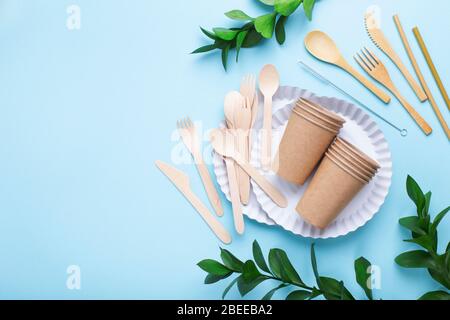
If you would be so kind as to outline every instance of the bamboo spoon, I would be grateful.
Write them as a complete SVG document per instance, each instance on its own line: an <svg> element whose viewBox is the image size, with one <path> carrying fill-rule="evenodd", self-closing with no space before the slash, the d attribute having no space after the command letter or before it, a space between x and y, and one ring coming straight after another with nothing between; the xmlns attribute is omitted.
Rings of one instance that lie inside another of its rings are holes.
<svg viewBox="0 0 450 320"><path fill-rule="evenodd" d="M254 168L249 164L245 160L237 151L236 153L236 147L234 143L234 139L228 131L216 129L211 134L211 140L213 149L219 154L227 158L232 158L240 167L246 171L249 175L274 202L279 206L283 208L287 208L287 199L268 181Z"/></svg>
<svg viewBox="0 0 450 320"><path fill-rule="evenodd" d="M450 129L447 124L428 86L415 57L401 23L400 19L398 15L394 15L393 19L395 23L401 39L409 58L410 58L411 62L421 84L436 115L449 140L450 140Z"/></svg>
<svg viewBox="0 0 450 320"><path fill-rule="evenodd" d="M235 163L232 159L228 158L224 158L226 166L228 179L229 183L230 195L232 206L235 228L239 234L243 234L245 229L241 203L240 201L239 188ZM227 126L229 130L234 132L235 128L236 130L234 117L235 111L235 106L242 98L240 94L236 92L231 92L226 95L224 103L224 108ZM231 134L231 139L235 140L235 136Z"/></svg>
<svg viewBox="0 0 450 320"><path fill-rule="evenodd" d="M335 43L328 35L320 31L311 31L305 38L305 45L307 50L315 57L320 60L339 67L350 74L387 105L392 99L382 90L377 87L365 77L352 67L345 59L340 52Z"/></svg>
<svg viewBox="0 0 450 320"><path fill-rule="evenodd" d="M269 170L272 159L272 106L273 102L272 100L274 95L278 89L280 84L279 75L274 65L265 65L262 70L259 77L260 89L264 97L264 116L262 134L262 144L261 165L264 170Z"/></svg>
<svg viewBox="0 0 450 320"><path fill-rule="evenodd" d="M432 133L432 129L429 125L421 116L407 101L400 93L394 84L386 68L376 56L366 48L363 49L365 50L361 50L361 54L358 53L354 58L359 65L370 75L376 80L387 88L399 101L419 126L426 135L430 135Z"/></svg>

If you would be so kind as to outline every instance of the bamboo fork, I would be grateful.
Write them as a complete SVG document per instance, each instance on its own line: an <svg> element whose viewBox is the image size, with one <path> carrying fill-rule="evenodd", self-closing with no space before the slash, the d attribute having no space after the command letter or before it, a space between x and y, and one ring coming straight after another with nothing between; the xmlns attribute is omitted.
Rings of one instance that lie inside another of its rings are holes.
<svg viewBox="0 0 450 320"><path fill-rule="evenodd" d="M210 202L218 216L223 216L223 208L218 194L203 158L201 152L200 142L198 136L195 126L189 118L185 118L177 122L178 131L185 145L192 155Z"/></svg>
<svg viewBox="0 0 450 320"><path fill-rule="evenodd" d="M382 62L370 51L366 47L362 51L353 57L359 65L373 78L387 88L399 101L419 126L426 135L432 134L432 129L429 125L413 107L409 103L401 94L394 84L386 68Z"/></svg>

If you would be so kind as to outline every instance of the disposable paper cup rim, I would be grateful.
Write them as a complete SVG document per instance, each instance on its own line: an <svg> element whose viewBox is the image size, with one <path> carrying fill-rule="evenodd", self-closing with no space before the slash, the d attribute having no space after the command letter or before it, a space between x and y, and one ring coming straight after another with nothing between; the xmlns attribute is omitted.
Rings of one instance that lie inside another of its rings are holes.
<svg viewBox="0 0 450 320"><path fill-rule="evenodd" d="M343 163L351 168L356 172L365 178L366 178L370 181L374 176L374 173L372 173L366 169L363 168L357 164L352 160L344 156L335 150L331 148L328 151L330 154L339 160Z"/></svg>
<svg viewBox="0 0 450 320"><path fill-rule="evenodd" d="M338 134L340 130L336 130L326 126L312 119L308 118L308 117L293 110L293 113L311 123L331 133L336 135Z"/></svg>
<svg viewBox="0 0 450 320"><path fill-rule="evenodd" d="M330 150L332 150L343 157L348 159L354 162L359 166L366 171L367 171L372 174L376 174L378 170L374 168L369 164L356 156L351 152L339 144L333 143L331 147L330 146Z"/></svg>
<svg viewBox="0 0 450 320"><path fill-rule="evenodd" d="M354 154L359 157L364 161L366 162L372 167L377 170L381 169L380 168L380 165L374 160L367 155L358 148L352 144L342 138L338 137L335 142L340 143L344 146L350 151Z"/></svg>
<svg viewBox="0 0 450 320"><path fill-rule="evenodd" d="M334 129L340 130L343 126L343 124L339 122L335 121L332 121L320 113L316 112L311 109L304 108L303 106L298 105L292 110L299 113L304 112L308 114L308 116L312 116L319 119Z"/></svg>
<svg viewBox="0 0 450 320"><path fill-rule="evenodd" d="M352 169L337 159L332 155L328 152L325 153L325 157L326 157L341 169L345 171L346 173L350 175L357 180L365 185L369 183L366 179L360 176Z"/></svg>
<svg viewBox="0 0 450 320"><path fill-rule="evenodd" d="M342 124L346 122L344 118L341 117L335 113L329 110L317 103L316 103L304 98L300 98L297 102L298 103L296 104L301 103L305 104L316 111L327 117L333 121L336 121Z"/></svg>

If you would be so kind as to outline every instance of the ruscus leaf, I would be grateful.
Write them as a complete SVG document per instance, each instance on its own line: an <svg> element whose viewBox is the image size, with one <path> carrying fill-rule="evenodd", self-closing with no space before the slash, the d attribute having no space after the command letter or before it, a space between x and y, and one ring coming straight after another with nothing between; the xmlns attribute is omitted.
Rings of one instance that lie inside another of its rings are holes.
<svg viewBox="0 0 450 320"><path fill-rule="evenodd" d="M255 261L258 267L262 270L268 273L271 273L263 255L261 248L258 242L255 240L252 247L253 255Z"/></svg>
<svg viewBox="0 0 450 320"><path fill-rule="evenodd" d="M224 265L228 268L236 272L242 272L243 267L244 263L233 255L232 253L225 249L221 249L221 258Z"/></svg>
<svg viewBox="0 0 450 320"><path fill-rule="evenodd" d="M277 22L275 30L276 39L279 44L281 45L285 43L286 37L285 24L287 20L288 17L284 16L280 16L280 17Z"/></svg>
<svg viewBox="0 0 450 320"><path fill-rule="evenodd" d="M450 301L450 294L444 291L435 291L433 292L429 292L425 294L417 300L435 300L435 301L439 300L446 301Z"/></svg>
<svg viewBox="0 0 450 320"><path fill-rule="evenodd" d="M306 17L311 21L312 19L312 14L313 10L316 0L304 0L303 2L303 6Z"/></svg>
<svg viewBox="0 0 450 320"><path fill-rule="evenodd" d="M275 13L270 13L256 18L254 23L255 25L256 30L265 38L270 39L272 36L274 31L275 21L277 14Z"/></svg>
<svg viewBox="0 0 450 320"><path fill-rule="evenodd" d="M304 290L298 290L291 292L286 298L286 300L305 300L310 299L311 295L311 292Z"/></svg>
<svg viewBox="0 0 450 320"><path fill-rule="evenodd" d="M240 10L233 10L226 13L225 14L228 18L239 21L246 21L253 20L253 18L247 15L247 14Z"/></svg>
<svg viewBox="0 0 450 320"><path fill-rule="evenodd" d="M360 257L360 258L356 260L354 264L355 268L355 273L357 282L361 287L364 291L369 300L373 300L373 295L371 285L371 274L370 272L371 264L368 260L363 257Z"/></svg>
<svg viewBox="0 0 450 320"><path fill-rule="evenodd" d="M211 259L206 259L201 261L197 264L202 270L203 270L211 274L222 276L229 274L232 271L226 267L219 262Z"/></svg>
<svg viewBox="0 0 450 320"><path fill-rule="evenodd" d="M284 16L288 16L295 12L302 2L304 0L275 0L274 3L274 7L275 11Z"/></svg>

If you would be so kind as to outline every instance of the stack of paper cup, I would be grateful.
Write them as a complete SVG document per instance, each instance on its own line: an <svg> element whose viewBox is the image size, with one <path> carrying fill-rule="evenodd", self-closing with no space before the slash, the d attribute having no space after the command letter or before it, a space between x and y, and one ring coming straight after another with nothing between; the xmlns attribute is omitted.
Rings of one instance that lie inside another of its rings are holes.
<svg viewBox="0 0 450 320"><path fill-rule="evenodd" d="M299 203L296 210L306 221L318 228L323 229L333 222L342 211L361 190L366 185L373 179L380 167L378 163L365 154L353 145L338 137L328 150L315 175Z"/></svg>
<svg viewBox="0 0 450 320"><path fill-rule="evenodd" d="M343 118L319 105L304 99L297 100L297 102L290 117L287 127L279 147L278 153L273 164L273 170L281 177L285 180L294 184L303 185L317 166L332 142L336 137L346 121Z"/></svg>

